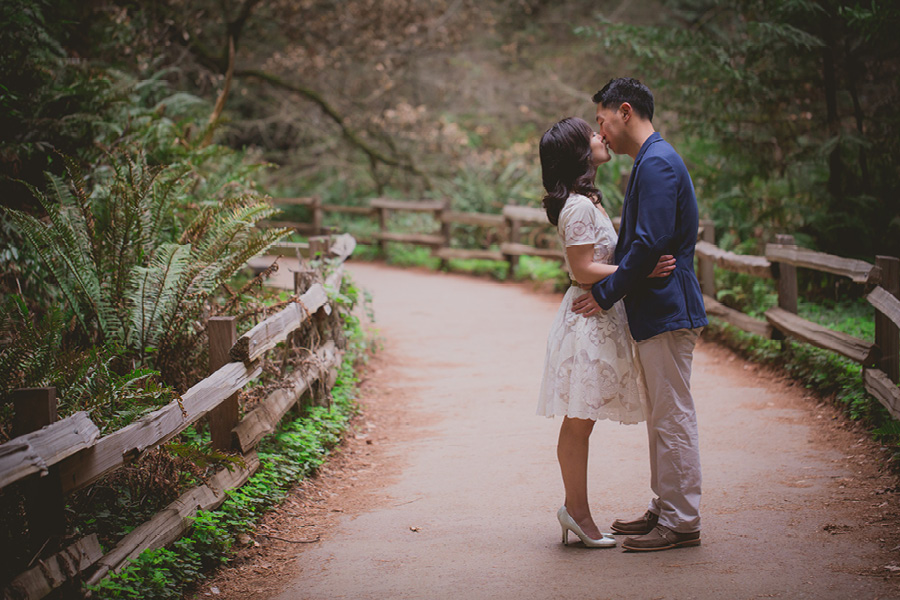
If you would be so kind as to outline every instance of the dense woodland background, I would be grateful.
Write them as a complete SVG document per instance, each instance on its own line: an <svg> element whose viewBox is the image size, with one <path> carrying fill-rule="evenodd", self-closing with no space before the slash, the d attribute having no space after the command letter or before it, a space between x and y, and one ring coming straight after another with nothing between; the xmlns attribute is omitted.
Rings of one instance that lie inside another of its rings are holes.
<svg viewBox="0 0 900 600"><path fill-rule="evenodd" d="M655 124L688 157L704 214L714 218L733 246L753 247L778 232L802 233L803 244L834 253L870 259L875 253L900 254L898 79L900 6L888 1L838 1L684 0L660 2L501 0L236 1L52 2L9 0L2 6L2 174L40 184L44 170L60 171L58 152L90 164L132 141L132 124L120 122L123 103L134 102L183 128L181 143L190 144L197 133L190 118L210 115L229 66L229 39L234 42L234 79L213 139L275 166L254 179L261 191L275 196L318 192L331 201L349 203L378 194L451 197L457 209L495 210L502 202L536 203L540 193L535 146L540 133L555 120L568 114L592 118L591 94L613 75L636 74L656 91L659 114ZM601 177L613 206L620 198L616 190L629 166L627 158L602 170ZM13 206L34 206L29 193L6 181L2 203Z"/></svg>
<svg viewBox="0 0 900 600"><path fill-rule="evenodd" d="M2 0L0 15L0 443L12 437L9 392L20 387L56 386L61 417L86 409L105 434L167 402L206 374L206 319L221 315L236 315L240 332L289 300L263 289L243 264L289 231L254 228L258 221L276 216L268 197L318 195L329 204L361 204L374 197L449 199L453 210L498 213L505 204L540 206L541 192L537 145L541 132L565 115L594 119L593 93L614 76L635 75L655 90L657 127L683 154L694 178L702 217L715 220L718 246L753 255L778 233L792 233L802 246L872 262L876 254L900 255L900 5L891 0L168 0ZM198 431L162 449L119 477L71 499L69 514L73 528L97 527L105 543L176 496L202 469L199 457L219 465ZM858 366L769 340L737 341L757 358L777 363L826 394L835 394L854 418L865 418L898 457L900 427L861 389ZM859 300L864 291L829 275L801 275L801 315L868 340L872 338L872 307ZM757 317L776 300L768 283L719 272L718 299ZM22 527L12 518L0 522L0 580L21 570L36 550L15 545ZM608 210L617 214L632 160L618 156L597 174ZM9 516L22 512L16 496L1 493L0 511ZM364 226L338 214L330 224L342 231Z"/></svg>

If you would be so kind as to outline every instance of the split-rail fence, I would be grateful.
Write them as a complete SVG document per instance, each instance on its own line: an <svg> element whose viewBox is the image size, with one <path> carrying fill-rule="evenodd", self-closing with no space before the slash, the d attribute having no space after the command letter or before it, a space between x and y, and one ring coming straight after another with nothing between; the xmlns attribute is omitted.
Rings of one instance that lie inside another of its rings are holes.
<svg viewBox="0 0 900 600"><path fill-rule="evenodd" d="M510 269L515 268L519 257L524 255L562 260L565 254L555 243L555 233L548 231L545 211L537 208L512 205L505 205L500 214L451 211L449 202L428 200L412 201L378 198L370 200L366 206L348 206L322 203L319 197L277 198L272 202L282 206L305 206L311 213L310 222L266 221L263 226L294 228L299 234L318 235L329 230L323 225L325 213L349 214L377 219L378 231L368 236L357 232L353 233L361 243L377 243L383 252L391 242L430 247L434 255L444 261L455 259L483 259L509 262ZM430 213L438 228L431 232L415 233L391 231L391 216L395 213ZM486 231L484 248L459 248L451 246L454 225L474 226Z"/></svg>
<svg viewBox="0 0 900 600"><path fill-rule="evenodd" d="M55 388L19 389L14 395L14 438L0 445L0 489L16 484L23 494L30 545L44 547L37 564L17 576L1 591L4 599L38 599L77 579L94 585L111 572L117 571L147 548L159 548L176 540L187 530L196 511L213 509L224 503L226 491L242 486L260 465L255 450L262 438L274 431L281 418L307 394L332 388L344 351L342 339L330 339L325 324L333 310L325 289L339 290L346 260L355 249L356 240L351 236L317 237L302 245L303 253L323 258L322 264L334 268L323 280L321 272L308 268L295 272L295 300L238 338L235 317L212 317L208 323L210 375L165 406L104 437L85 411L57 421ZM149 520L134 529L105 554L95 534L88 535L62 548L60 543L66 529L64 513L65 496L88 485L168 441L194 423L206 418L214 448L238 453L238 465L221 470L203 484L189 490ZM238 407L238 391L261 374L264 354L283 342L309 348L311 340L294 340L295 333L309 321L325 332L301 367L289 375L279 388L240 419Z"/></svg>

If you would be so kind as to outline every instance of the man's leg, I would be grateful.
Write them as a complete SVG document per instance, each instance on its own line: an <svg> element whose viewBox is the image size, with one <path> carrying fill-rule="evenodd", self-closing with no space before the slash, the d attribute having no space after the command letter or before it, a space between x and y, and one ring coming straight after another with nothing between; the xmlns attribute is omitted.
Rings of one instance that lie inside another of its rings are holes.
<svg viewBox="0 0 900 600"><path fill-rule="evenodd" d="M646 422L648 434L649 455L650 469L650 486L654 496L649 505L648 510L658 515L660 511L658 503L659 492L659 485L657 463L657 437L656 428L653 416L654 397L652 393L649 393L648 403L650 411ZM645 379L653 375L645 374Z"/></svg>
<svg viewBox="0 0 900 600"><path fill-rule="evenodd" d="M700 530L701 475L696 414L690 388L690 381L693 349L699 336L700 329L667 332L638 343L637 348L644 368L650 399L650 411L648 425L651 471L651 487L656 497L651 501L650 510L659 515L659 523L679 533L695 532Z"/></svg>

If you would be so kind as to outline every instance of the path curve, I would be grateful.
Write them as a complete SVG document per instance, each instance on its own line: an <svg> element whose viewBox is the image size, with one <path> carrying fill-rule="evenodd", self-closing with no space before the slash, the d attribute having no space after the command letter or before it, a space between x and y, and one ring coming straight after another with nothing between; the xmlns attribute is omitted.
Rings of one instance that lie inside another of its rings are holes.
<svg viewBox="0 0 900 600"><path fill-rule="evenodd" d="M704 339L695 352L693 386L698 412L704 480L702 546L644 555L561 545L555 513L564 498L554 450L560 420L534 416L547 331L562 295L452 274L395 269L376 264L348 264L353 280L370 291L383 348L360 398L374 413L388 414L389 431L378 430L372 421L354 436L365 460L337 491L324 494L323 505L341 506L340 496L358 500L329 512L332 522L319 543L288 548L293 579L259 586L272 593L257 595L280 600L448 598L538 599L559 598L900 598L896 500L889 479L869 469L871 445L858 430L836 426L832 409L816 404L805 391L778 380ZM600 421L593 432L589 469L589 492L596 521L607 524L615 517L641 514L649 497L646 429ZM260 571L251 567L243 578L248 584Z"/></svg>

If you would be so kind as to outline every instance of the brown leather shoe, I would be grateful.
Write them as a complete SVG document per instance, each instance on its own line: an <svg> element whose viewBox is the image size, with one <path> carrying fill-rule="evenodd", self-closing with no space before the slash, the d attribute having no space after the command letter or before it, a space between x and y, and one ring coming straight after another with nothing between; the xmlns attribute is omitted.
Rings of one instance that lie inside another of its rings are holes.
<svg viewBox="0 0 900 600"><path fill-rule="evenodd" d="M611 528L615 534L636 535L644 535L650 533L657 524L659 519L658 515L648 510L643 516L637 519L628 521L617 519L612 523Z"/></svg>
<svg viewBox="0 0 900 600"><path fill-rule="evenodd" d="M676 532L665 526L657 524L653 530L645 535L637 537L627 537L622 544L622 548L627 551L645 551L643 552L666 550L680 547L697 546L701 545L700 532L682 533Z"/></svg>

